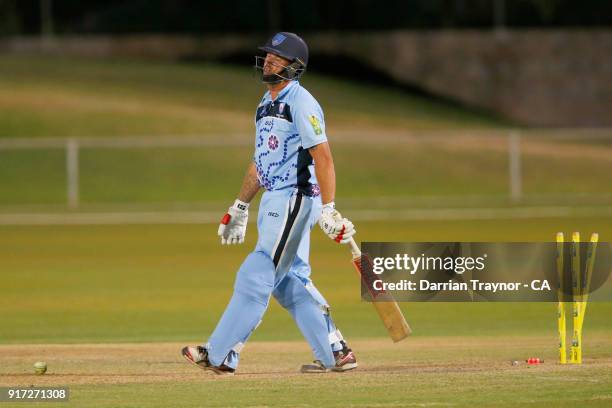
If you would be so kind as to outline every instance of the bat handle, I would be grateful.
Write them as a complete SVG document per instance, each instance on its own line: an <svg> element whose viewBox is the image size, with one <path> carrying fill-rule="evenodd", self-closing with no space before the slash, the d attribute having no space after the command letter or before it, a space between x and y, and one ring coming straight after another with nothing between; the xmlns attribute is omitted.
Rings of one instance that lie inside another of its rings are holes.
<svg viewBox="0 0 612 408"><path fill-rule="evenodd" d="M359 247L353 238L351 236L349 243L353 257L354 258L358 258L361 256L361 252Z"/></svg>

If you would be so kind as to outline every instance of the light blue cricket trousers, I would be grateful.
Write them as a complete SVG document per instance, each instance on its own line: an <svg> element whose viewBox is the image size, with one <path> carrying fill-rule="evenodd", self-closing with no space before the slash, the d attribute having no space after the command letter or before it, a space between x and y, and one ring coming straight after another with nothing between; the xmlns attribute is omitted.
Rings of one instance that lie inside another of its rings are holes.
<svg viewBox="0 0 612 408"><path fill-rule="evenodd" d="M307 196L293 188L273 191L267 191L263 194L258 213L258 240L254 251L248 255L237 273L232 297L214 331L204 346L208 351L210 362L216 366L223 364L233 368L237 368L240 352L251 334L260 323L268 305L271 294L291 314L302 333L312 348L315 359L319 360L327 367L333 367L335 363L333 351L341 350L342 335L336 328L329 314L329 305L310 280L311 269L308 260L311 230L320 215L322 205L320 198Z"/></svg>

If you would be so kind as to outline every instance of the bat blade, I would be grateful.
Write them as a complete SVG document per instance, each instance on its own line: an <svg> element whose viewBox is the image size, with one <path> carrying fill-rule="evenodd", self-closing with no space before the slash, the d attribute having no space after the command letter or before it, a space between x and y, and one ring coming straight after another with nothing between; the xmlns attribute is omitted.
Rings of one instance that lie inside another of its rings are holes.
<svg viewBox="0 0 612 408"><path fill-rule="evenodd" d="M373 273L371 260L367 254L355 253L354 250L353 264L361 279L362 283L368 290L368 295L372 303L384 325L386 327L391 338L394 342L398 342L410 335L412 331L393 296L385 291L374 289L372 283L378 277Z"/></svg>

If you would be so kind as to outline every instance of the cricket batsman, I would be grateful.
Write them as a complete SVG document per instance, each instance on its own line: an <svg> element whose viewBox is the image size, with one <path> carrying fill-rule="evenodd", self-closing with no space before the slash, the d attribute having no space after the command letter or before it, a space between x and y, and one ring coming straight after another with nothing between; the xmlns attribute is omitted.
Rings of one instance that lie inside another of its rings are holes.
<svg viewBox="0 0 612 408"><path fill-rule="evenodd" d="M339 213L334 207L335 184L334 164L326 135L323 112L317 101L298 81L305 71L308 63L308 47L302 38L293 33L279 32L258 49L265 53L265 57L256 57L255 67L261 71L261 79L267 89L256 110L255 123L255 150L246 172L238 197L222 219L218 231L222 244L240 244L244 242L249 211L249 204L261 188L265 190L262 196L257 217L258 239L254 250L247 256L237 273L232 297L215 329L206 343L200 346L187 346L182 349L182 355L189 361L206 370L222 375L233 375L238 365L240 353L252 332L258 327L267 308L271 294L290 313L312 349L315 359L314 364L303 365L300 371L308 373L351 370L357 367L356 358L331 318L329 305L310 279L311 268L309 262L310 231L317 222L324 232L337 243L347 243L355 233L354 225Z"/></svg>

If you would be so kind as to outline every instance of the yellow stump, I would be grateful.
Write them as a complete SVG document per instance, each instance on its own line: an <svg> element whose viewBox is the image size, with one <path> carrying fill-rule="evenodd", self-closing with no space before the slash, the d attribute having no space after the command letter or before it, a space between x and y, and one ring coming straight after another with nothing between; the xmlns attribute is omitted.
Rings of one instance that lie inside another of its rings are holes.
<svg viewBox="0 0 612 408"><path fill-rule="evenodd" d="M566 331L566 315L563 288L564 290L564 261L563 257L564 245L564 234L560 232L556 235L557 245L557 270L559 279L558 294L558 306L557 310L558 318L559 353L559 360L560 364L567 364Z"/></svg>
<svg viewBox="0 0 612 408"><path fill-rule="evenodd" d="M580 233L575 231L572 235L572 243L571 254L572 262L571 266L572 286L572 322L573 328L572 345L570 351L570 362L576 364L582 364L582 357L581 348L582 344L581 337L582 333L580 325L581 313L581 287L582 279L580 271Z"/></svg>
<svg viewBox="0 0 612 408"><path fill-rule="evenodd" d="M580 232L573 232L570 250L571 260L571 272L570 277L572 301L572 338L569 363L576 364L582 364L582 333L586 309L588 304L589 290L595 263L595 256L599 237L597 233L592 233L586 252L585 269L583 274L580 259ZM560 232L556 235L557 247L557 270L559 279L558 294L558 306L557 310L558 320L559 350L559 360L561 364L567 364L566 332L567 328L565 299L567 294L563 292L565 287L564 260L564 234Z"/></svg>

